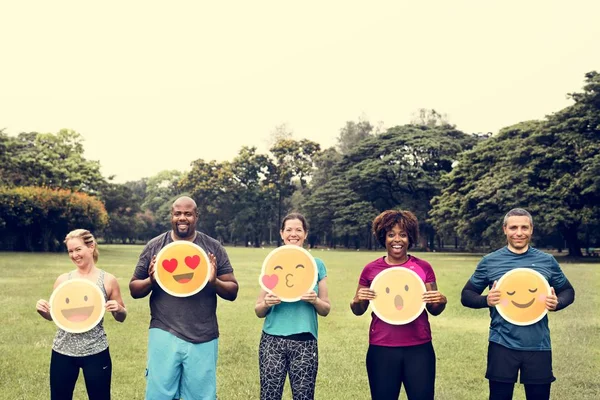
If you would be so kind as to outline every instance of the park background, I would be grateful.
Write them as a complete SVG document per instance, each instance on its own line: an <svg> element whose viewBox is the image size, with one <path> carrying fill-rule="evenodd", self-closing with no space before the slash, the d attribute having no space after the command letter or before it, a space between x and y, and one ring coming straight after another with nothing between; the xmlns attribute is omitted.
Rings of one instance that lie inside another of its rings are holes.
<svg viewBox="0 0 600 400"><path fill-rule="evenodd" d="M188 4L167 10L135 2L119 7L91 8L71 2L1 5L3 36L15 39L0 42L3 59L0 128L0 321L0 398L46 399L49 355L54 326L35 315L34 305L39 297L48 297L56 276L72 268L61 241L74 228L88 228L100 239L100 266L118 277L130 314L124 325L106 320L115 365L114 398L142 398L148 301L130 299L126 287L143 242L170 228L169 208L176 197L187 193L199 203L199 229L225 244L241 285L238 301L218 303L222 335L219 366L219 392L222 399L253 398L258 394L256 352L261 322L252 313L260 264L270 248L278 245L280 219L291 210L303 212L311 224L306 247L328 264L333 312L321 322L318 399L367 398L364 364L369 317L353 317L348 308L362 266L383 252L370 233L370 222L382 209L409 209L418 216L421 238L414 253L432 263L450 307L439 317L431 318L438 361L438 399L483 399L486 388L483 372L488 316L484 310L468 310L459 305L459 293L482 254L504 245L500 219L511 207L525 207L534 215L533 245L556 255L577 292L576 304L550 317L558 381L553 387L553 399L598 399L600 374L598 303L600 228L600 65L594 45L600 29L594 18L596 3L510 2L492 6L457 0L448 4L345 6L287 9L283 6L240 7L238 13Z"/></svg>

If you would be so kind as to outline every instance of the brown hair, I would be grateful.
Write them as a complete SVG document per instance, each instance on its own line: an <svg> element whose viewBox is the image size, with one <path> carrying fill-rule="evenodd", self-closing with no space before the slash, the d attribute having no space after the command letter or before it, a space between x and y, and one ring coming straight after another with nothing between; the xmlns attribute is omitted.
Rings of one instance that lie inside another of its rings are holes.
<svg viewBox="0 0 600 400"><path fill-rule="evenodd" d="M94 263L98 262L99 253L97 244L96 240L92 234L88 230L82 229L77 229L68 233L65 238L64 243L66 244L70 239L79 238L89 247L93 244L94 245L93 256Z"/></svg>
<svg viewBox="0 0 600 400"><path fill-rule="evenodd" d="M303 228L305 232L308 232L308 224L305 218L302 214L296 212L292 212L284 217L281 224L281 230L282 232L285 228L285 224L288 220L292 220L297 219L301 221Z"/></svg>
<svg viewBox="0 0 600 400"><path fill-rule="evenodd" d="M416 217L412 212L403 210L386 210L380 214L373 220L372 227L372 231L381 245L385 248L386 239L386 235L396 224L407 233L409 242L409 248L414 246L418 239L418 221Z"/></svg>

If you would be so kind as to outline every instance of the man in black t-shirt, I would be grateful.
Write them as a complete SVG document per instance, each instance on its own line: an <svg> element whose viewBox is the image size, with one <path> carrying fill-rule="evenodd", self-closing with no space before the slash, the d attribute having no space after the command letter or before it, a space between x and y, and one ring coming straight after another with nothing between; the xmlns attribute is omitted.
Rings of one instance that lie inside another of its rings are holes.
<svg viewBox="0 0 600 400"><path fill-rule="evenodd" d="M195 230L198 218L197 206L194 200L188 197L180 197L173 203L171 217L172 230L157 236L148 242L140 256L129 285L132 298L142 298L151 293L150 300L151 319L150 324L148 352L146 399L169 400L180 397L187 399L216 399L216 365L219 334L216 313L217 295L232 302L237 297L238 287L227 253L219 242L205 234ZM208 254L213 268L207 284L200 292L188 297L175 297L165 292L156 282L154 277L156 256L162 248L177 240L186 240L197 244Z"/></svg>

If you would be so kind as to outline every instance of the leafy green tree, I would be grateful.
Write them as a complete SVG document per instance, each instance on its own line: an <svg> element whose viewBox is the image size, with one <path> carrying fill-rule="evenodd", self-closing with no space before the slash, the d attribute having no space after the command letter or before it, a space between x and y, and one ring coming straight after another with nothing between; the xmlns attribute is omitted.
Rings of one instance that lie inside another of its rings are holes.
<svg viewBox="0 0 600 400"><path fill-rule="evenodd" d="M0 249L19 251L57 251L61 249L64 238L69 231L79 228L89 229L95 232L101 232L107 224L108 218L103 203L95 197L79 192L73 192L69 190L58 190L36 187L20 187L14 188L3 186L0 190Z"/></svg>
<svg viewBox="0 0 600 400"><path fill-rule="evenodd" d="M0 168L1 180L4 184L12 186L42 186L52 188L61 188L95 194L106 181L100 172L100 165L98 161L87 160L84 156L83 137L75 131L63 129L56 134L48 133L21 133L16 137L7 137L3 133L0 142L6 151L5 158L11 160Z"/></svg>
<svg viewBox="0 0 600 400"><path fill-rule="evenodd" d="M145 179L144 180L145 187L143 200L141 206L142 209L148 209L154 213L162 206L180 192L178 185L184 174L182 172L175 170L164 170L153 176Z"/></svg>
<svg viewBox="0 0 600 400"><path fill-rule="evenodd" d="M109 221L108 226L104 232L104 238L107 242L111 243L116 240L126 243L127 241L132 242L139 236L144 227L143 221L139 218L140 211L141 198L135 195L129 186L122 184L108 183L102 190L100 197L103 201L108 215Z"/></svg>
<svg viewBox="0 0 600 400"><path fill-rule="evenodd" d="M274 185L269 184L268 177L275 167L267 155L257 154L255 147L248 147L244 146L230 165L234 176L233 185L233 190L235 194L235 203L233 207L235 215L231 227L233 235L244 239L245 246L250 242L258 248L268 234L272 231L272 224L275 214L275 207L276 195Z"/></svg>
<svg viewBox="0 0 600 400"><path fill-rule="evenodd" d="M315 170L315 162L314 157L320 152L320 146L318 143L305 139L297 141L292 139L283 139L274 144L271 148L270 151L274 159L272 166L267 178L266 184L274 187L276 195L277 225L279 228L284 213L288 211L285 205L286 201L290 198L298 186L300 190L306 188ZM281 245L281 238L277 234L278 245Z"/></svg>
<svg viewBox="0 0 600 400"><path fill-rule="evenodd" d="M373 136L374 127L368 120L361 119L359 122L347 121L344 127L340 129L340 133L337 139L337 146L341 154L348 154L360 141L369 137Z"/></svg>
<svg viewBox="0 0 600 400"><path fill-rule="evenodd" d="M382 211L387 209L400 208L414 211L420 221L421 230L429 240L429 246L434 247L434 230L426 223L426 217L430 208L429 201L443 189L440 182L442 176L451 170L454 163L462 151L473 146L477 140L473 137L451 127L436 127L432 128L425 126L406 125L390 128L384 133L362 141L349 154L345 155L339 166L351 190L357 194L359 199L368 203L376 210Z"/></svg>
<svg viewBox="0 0 600 400"><path fill-rule="evenodd" d="M587 75L583 93L570 94L575 104L549 116L544 121L528 121L505 128L496 136L479 144L472 150L462 156L458 165L445 179L445 189L432 203L431 222L443 232L456 234L472 246L487 244L497 246L503 243L501 235L501 217L512 207L523 207L528 209L534 214L535 232L545 235L558 231L566 243L571 256L581 256L581 237L586 233L600 231L600 173L600 86L600 74L591 71Z"/></svg>
<svg viewBox="0 0 600 400"><path fill-rule="evenodd" d="M180 191L185 191L196 201L200 216L199 225L203 231L212 236L218 237L222 240L228 240L224 233L229 233L234 216L232 212L235 193L232 187L234 176L230 162L218 162L214 160L209 162L199 159L192 162L192 168L181 180L178 186ZM166 207L161 207L162 212L166 211Z"/></svg>

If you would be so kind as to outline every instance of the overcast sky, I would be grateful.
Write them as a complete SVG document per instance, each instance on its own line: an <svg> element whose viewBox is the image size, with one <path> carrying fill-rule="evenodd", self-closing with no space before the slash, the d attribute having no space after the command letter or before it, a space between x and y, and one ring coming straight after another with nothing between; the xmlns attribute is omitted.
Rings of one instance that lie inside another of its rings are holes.
<svg viewBox="0 0 600 400"><path fill-rule="evenodd" d="M30 131L55 133L66 127L84 135L85 157L101 162L103 176L116 175L116 183L151 176L165 169L188 170L193 159L233 160L242 145L253 145L266 154L268 138L277 125L286 123L296 139L309 138L325 148L334 145L344 122L362 117L386 127L407 123L418 108L435 108L465 132L496 132L502 127L525 120L541 118L570 104L565 94L581 90L586 72L600 69L600 1L490 1L428 0L400 1L171 1L0 1L0 127L12 135Z"/></svg>

